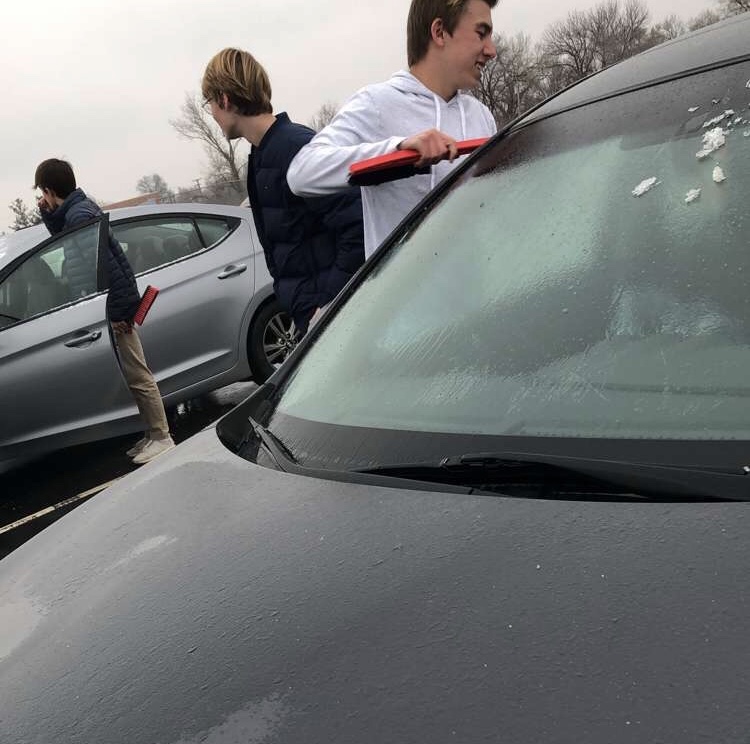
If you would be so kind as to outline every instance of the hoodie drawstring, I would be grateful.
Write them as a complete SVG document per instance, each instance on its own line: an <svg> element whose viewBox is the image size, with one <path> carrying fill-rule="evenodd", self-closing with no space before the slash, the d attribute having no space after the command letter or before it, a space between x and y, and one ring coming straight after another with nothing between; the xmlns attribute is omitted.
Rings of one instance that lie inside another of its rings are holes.
<svg viewBox="0 0 750 744"><path fill-rule="evenodd" d="M461 140L467 140L466 129L466 113L460 96L457 92L457 101L460 113L461 123ZM439 97L433 93L433 100L435 107L435 129L441 132L441 109ZM436 183L436 174L435 165L430 168L431 174L431 189L435 187Z"/></svg>
<svg viewBox="0 0 750 744"><path fill-rule="evenodd" d="M441 115L440 102L438 96L433 92L433 101L435 105L435 129L439 131L441 130ZM433 165L430 169L431 177L430 188L433 189L436 184L436 175L435 166Z"/></svg>

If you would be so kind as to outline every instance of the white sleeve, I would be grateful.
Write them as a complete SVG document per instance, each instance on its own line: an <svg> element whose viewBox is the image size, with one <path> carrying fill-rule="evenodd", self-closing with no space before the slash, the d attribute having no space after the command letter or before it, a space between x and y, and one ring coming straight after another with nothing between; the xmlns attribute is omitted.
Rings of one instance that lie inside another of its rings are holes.
<svg viewBox="0 0 750 744"><path fill-rule="evenodd" d="M329 125L320 132L296 154L287 172L287 181L292 192L302 197L326 196L348 188L347 179L350 165L362 160L394 152L398 144L411 135L395 136L378 139L382 134L380 115L369 92L365 88L354 95L337 114Z"/></svg>

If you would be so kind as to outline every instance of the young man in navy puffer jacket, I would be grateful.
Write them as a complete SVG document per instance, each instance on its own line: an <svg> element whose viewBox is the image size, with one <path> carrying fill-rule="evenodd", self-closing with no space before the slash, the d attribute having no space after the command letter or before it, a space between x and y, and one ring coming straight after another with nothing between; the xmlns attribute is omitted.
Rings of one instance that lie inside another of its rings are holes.
<svg viewBox="0 0 750 744"><path fill-rule="evenodd" d="M299 335L303 335L316 314L335 297L364 262L364 242L361 198L359 188L351 188L335 196L308 200L294 195L287 184L287 171L294 156L316 134L309 128L291 121L285 112L274 115L271 100L271 85L266 71L249 52L228 48L215 55L210 61L203 76L202 93L215 120L228 139L244 138L252 144L247 177L248 195L257 231L278 300L292 316Z"/></svg>
<svg viewBox="0 0 750 744"><path fill-rule="evenodd" d="M135 464L142 464L174 447L160 393L152 374L146 363L140 340L133 324L133 318L140 302L140 297L134 275L121 246L110 232L105 273L108 290L106 306L107 314L118 349L123 374L146 426L144 436L127 452ZM35 187L42 191L38 204L42 218L50 234L54 235L102 216L102 210L78 188L72 168L67 161L49 158L38 165L35 176ZM85 246L79 246L80 250L65 251L65 275L71 299L89 295L97 289L95 280L90 275L93 264L82 256Z"/></svg>

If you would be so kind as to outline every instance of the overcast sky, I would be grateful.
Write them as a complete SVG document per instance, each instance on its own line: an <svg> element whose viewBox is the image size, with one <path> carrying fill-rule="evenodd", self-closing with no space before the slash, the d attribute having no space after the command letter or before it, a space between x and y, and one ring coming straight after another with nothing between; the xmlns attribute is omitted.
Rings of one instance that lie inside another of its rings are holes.
<svg viewBox="0 0 750 744"><path fill-rule="evenodd" d="M342 103L357 87L386 78L405 64L405 21L410 0L320 0L233 0L193 2L182 0L9 0L4 4L0 29L0 68L3 77L4 113L0 120L0 232L12 221L6 205L19 196L31 205L35 165L46 157L64 157L73 163L80 185L101 201L115 201L133 196L139 177L157 172L174 188L188 186L205 171L206 163L200 145L180 139L167 121L178 116L184 92L199 89L202 72L210 56L227 45L251 50L270 72L276 111L286 110L292 118L306 123L324 101ZM509 33L523 31L537 39L550 22L562 18L571 10L592 7L598 0L501 0L493 15L496 30ZM686 19L714 5L713 0L646 0L656 21L674 12Z"/></svg>

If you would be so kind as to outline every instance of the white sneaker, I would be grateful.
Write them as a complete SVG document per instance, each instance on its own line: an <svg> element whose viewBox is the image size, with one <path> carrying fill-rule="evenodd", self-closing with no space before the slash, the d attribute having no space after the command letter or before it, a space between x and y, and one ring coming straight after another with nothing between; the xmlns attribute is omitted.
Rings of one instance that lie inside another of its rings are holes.
<svg viewBox="0 0 750 744"><path fill-rule="evenodd" d="M152 440L145 434L141 439L136 442L131 448L126 451L126 455L131 458L132 458L141 452L146 445Z"/></svg>
<svg viewBox="0 0 750 744"><path fill-rule="evenodd" d="M165 453L175 447L175 444L171 437L160 440L150 440L139 453L134 456L132 460L134 464L144 464Z"/></svg>

